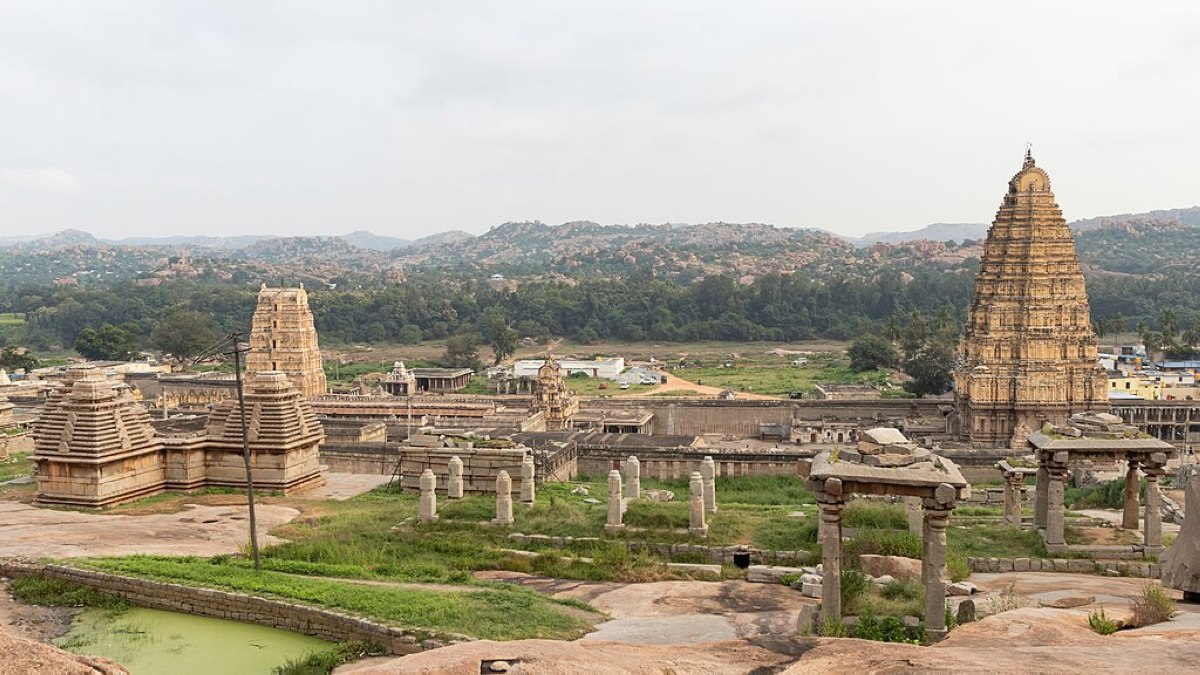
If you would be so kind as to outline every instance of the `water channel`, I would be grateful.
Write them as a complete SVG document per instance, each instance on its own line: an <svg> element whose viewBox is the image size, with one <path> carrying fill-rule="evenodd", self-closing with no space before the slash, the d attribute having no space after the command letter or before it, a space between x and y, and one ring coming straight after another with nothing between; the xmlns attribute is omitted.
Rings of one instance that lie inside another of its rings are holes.
<svg viewBox="0 0 1200 675"><path fill-rule="evenodd" d="M210 675L217 673L232 675L269 674L273 668L288 660L331 647L333 643L292 632L244 623L143 608L132 608L122 611L89 608L78 615L68 633L54 641L57 646L73 653L106 657L120 663L134 675Z"/></svg>

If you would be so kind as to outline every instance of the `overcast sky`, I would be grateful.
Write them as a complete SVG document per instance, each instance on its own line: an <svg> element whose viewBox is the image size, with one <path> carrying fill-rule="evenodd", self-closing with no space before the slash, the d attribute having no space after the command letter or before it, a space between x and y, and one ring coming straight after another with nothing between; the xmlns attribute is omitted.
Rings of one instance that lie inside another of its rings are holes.
<svg viewBox="0 0 1200 675"><path fill-rule="evenodd" d="M362 229L405 238L456 228L478 233L508 220L591 220L607 224L727 221L823 228L845 234L912 229L934 222L990 222L1029 141L1068 219L1200 204L1200 2L1174 2L808 2L594 1L261 2L0 0L0 236L80 227L100 236L257 233L331 235Z"/></svg>

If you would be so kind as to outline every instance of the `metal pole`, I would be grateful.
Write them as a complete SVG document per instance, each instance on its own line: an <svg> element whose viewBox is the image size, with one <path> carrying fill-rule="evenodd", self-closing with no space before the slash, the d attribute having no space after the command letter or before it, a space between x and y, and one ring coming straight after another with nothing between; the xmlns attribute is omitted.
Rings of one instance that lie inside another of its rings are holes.
<svg viewBox="0 0 1200 675"><path fill-rule="evenodd" d="M254 568L257 572L261 570L260 554L257 539L256 516L249 440L241 362L242 345L240 332L233 333L234 345L233 353L235 366L235 377L241 425L243 452L243 456L245 467L249 516L250 539L252 551Z"/></svg>

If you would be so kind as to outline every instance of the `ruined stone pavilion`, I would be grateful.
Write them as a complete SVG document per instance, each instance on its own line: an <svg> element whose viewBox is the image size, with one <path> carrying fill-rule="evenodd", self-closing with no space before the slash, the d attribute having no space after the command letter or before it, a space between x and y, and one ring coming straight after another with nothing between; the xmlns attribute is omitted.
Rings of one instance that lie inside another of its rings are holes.
<svg viewBox="0 0 1200 675"><path fill-rule="evenodd" d="M1084 279L1070 232L1050 186L1049 176L1027 151L1022 169L1010 180L1007 193L989 231L954 374L961 435L978 444L1023 446L1026 435L1047 423L1063 425L1072 414L1090 410L1108 410L1107 378L1097 361L1097 338L1092 326Z"/></svg>
<svg viewBox="0 0 1200 675"><path fill-rule="evenodd" d="M252 322L249 353L246 360L246 370L251 377L257 373L269 371L283 372L291 383L307 398L325 394L327 385L312 312L309 307L307 294L302 284L297 288L270 288L264 285L260 291Z"/></svg>

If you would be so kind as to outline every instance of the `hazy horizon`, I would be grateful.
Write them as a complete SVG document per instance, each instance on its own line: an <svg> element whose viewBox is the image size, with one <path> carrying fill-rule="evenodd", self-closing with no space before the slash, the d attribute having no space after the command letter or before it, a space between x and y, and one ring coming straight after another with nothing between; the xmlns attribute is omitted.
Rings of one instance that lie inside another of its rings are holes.
<svg viewBox="0 0 1200 675"><path fill-rule="evenodd" d="M337 235L359 230L408 239L456 229L479 234L506 221L594 221L602 224L744 222L823 229L847 236L918 229L932 223L990 223L1028 142L1048 173L1067 220L1196 205L1200 167L1200 96L1190 69L1200 58L1200 7L1191 3L1009 3L993 6L949 2L727 3L389 2L171 3L137 0L24 3L0 0L0 236L79 229L107 239L185 235Z"/></svg>

